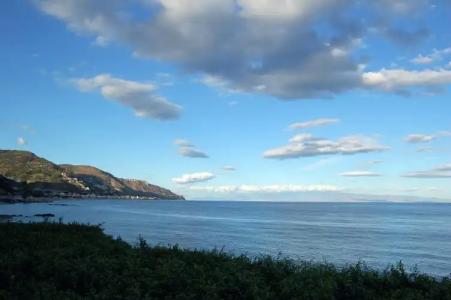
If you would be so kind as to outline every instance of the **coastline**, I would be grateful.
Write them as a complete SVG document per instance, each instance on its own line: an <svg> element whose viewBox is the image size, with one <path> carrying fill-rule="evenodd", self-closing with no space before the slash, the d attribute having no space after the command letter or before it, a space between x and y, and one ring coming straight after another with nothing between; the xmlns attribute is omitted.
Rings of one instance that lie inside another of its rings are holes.
<svg viewBox="0 0 451 300"><path fill-rule="evenodd" d="M75 195L65 196L57 195L59 196L41 197L34 197L12 196L8 196L0 195L0 203L14 204L15 203L49 203L60 200L76 200L101 199L124 200L135 200L152 201L161 200L182 201L186 199L182 197L179 199L165 198L161 198L138 196L129 196L107 195Z"/></svg>

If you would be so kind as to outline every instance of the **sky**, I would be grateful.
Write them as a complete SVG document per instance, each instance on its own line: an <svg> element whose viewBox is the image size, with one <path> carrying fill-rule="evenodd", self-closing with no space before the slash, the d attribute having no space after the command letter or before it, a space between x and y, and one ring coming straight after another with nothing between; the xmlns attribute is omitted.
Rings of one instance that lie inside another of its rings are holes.
<svg viewBox="0 0 451 300"><path fill-rule="evenodd" d="M97 166L119 177L143 179L195 199L313 201L400 200L451 201L451 0L380 0L376 1L330 0L61 0L0 1L0 149L28 150L57 163L86 164Z"/></svg>

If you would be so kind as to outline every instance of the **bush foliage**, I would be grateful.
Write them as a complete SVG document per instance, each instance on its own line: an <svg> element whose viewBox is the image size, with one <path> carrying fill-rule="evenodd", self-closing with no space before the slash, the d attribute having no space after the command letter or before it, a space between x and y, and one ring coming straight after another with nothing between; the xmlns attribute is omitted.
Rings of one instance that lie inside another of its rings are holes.
<svg viewBox="0 0 451 300"><path fill-rule="evenodd" d="M407 273L401 263L381 272L371 269L361 263L343 268L338 268L331 264L323 263L295 262L284 258L235 256L219 251L199 251L185 250L178 247L151 247L143 239L134 247L125 242L105 235L100 227L76 224L46 223L25 224L17 223L0 224L0 299L316 299L451 299L451 282L450 278L436 279L418 272Z"/></svg>

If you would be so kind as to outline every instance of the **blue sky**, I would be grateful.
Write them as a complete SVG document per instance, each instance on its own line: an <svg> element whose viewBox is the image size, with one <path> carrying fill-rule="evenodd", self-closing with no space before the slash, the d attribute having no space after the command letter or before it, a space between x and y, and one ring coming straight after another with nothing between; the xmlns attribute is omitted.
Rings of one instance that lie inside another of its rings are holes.
<svg viewBox="0 0 451 300"><path fill-rule="evenodd" d="M451 7L448 1L406 0L364 2L358 1L313 1L201 0L197 1L165 0L90 1L85 0L23 0L0 2L0 83L0 149L26 149L55 162L94 165L121 177L140 178L172 189L192 199L314 200L397 199L415 199L451 199L451 107L450 96L451 74Z"/></svg>

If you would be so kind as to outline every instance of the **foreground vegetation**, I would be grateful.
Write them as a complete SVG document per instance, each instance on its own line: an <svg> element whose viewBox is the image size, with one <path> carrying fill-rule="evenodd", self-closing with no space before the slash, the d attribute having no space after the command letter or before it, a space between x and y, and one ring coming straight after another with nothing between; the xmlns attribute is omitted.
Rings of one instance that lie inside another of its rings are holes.
<svg viewBox="0 0 451 300"><path fill-rule="evenodd" d="M100 227L75 224L43 223L30 224L6 223L0 225L0 299L451 299L451 282L448 277L440 280L416 273L408 274L401 264L380 272L369 269L361 263L341 269L329 264L297 263L289 260L264 257L253 259L243 256L235 257L219 251L190 251L177 248L151 247L141 240L135 248L120 240L116 240L104 234Z"/></svg>

